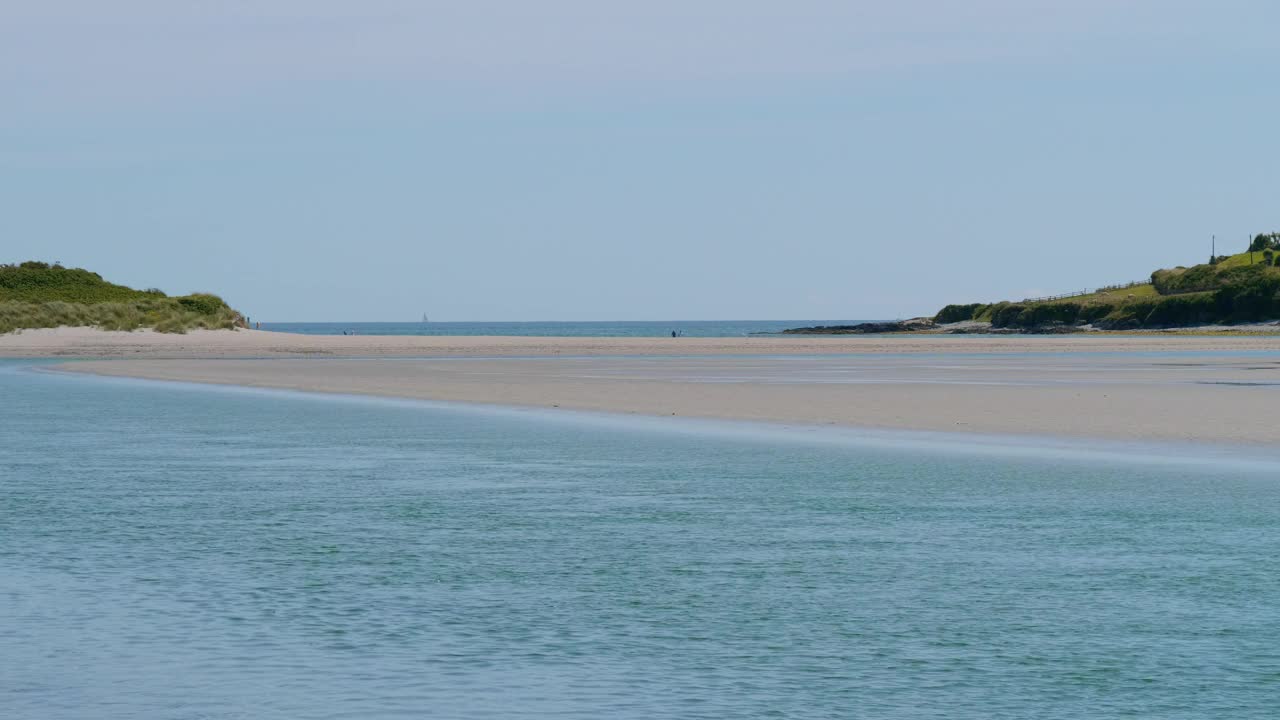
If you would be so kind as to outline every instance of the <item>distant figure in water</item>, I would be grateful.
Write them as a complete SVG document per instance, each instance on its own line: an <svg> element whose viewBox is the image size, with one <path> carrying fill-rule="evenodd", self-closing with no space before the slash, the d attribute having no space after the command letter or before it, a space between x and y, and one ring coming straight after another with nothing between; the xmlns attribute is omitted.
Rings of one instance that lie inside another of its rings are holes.
<svg viewBox="0 0 1280 720"><path fill-rule="evenodd" d="M255 323L255 329L261 330L260 329L260 322L256 322L258 323Z"/></svg>
<svg viewBox="0 0 1280 720"><path fill-rule="evenodd" d="M672 332L671 330L671 337L675 338L676 336L677 338L677 332L673 330Z"/></svg>

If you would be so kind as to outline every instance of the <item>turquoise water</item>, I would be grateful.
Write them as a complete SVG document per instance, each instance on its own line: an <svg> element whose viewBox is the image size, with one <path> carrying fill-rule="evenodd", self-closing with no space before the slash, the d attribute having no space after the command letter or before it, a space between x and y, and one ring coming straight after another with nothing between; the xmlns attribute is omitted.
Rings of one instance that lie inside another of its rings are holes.
<svg viewBox="0 0 1280 720"><path fill-rule="evenodd" d="M789 328L823 325L857 324L863 320L793 320L771 321L745 320L741 321L617 321L595 322L374 322L338 323L262 323L260 329L303 334L338 335L348 332L364 335L529 336L574 337L665 337L676 331L687 337L737 337L762 333L776 333Z"/></svg>
<svg viewBox="0 0 1280 720"><path fill-rule="evenodd" d="M758 718L1271 718L1280 698L1280 464L1122 454L950 445L886 435L866 438L683 423L600 421L592 418L62 376L0 362L0 718Z"/></svg>

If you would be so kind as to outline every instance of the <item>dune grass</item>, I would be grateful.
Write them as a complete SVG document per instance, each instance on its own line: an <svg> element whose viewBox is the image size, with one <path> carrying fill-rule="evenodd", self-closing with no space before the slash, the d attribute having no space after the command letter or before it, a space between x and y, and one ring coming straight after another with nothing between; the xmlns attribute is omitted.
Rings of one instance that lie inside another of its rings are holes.
<svg viewBox="0 0 1280 720"><path fill-rule="evenodd" d="M56 301L43 303L0 302L0 334L26 329L71 326L96 327L105 330L130 331L148 327L160 332L183 333L196 328L219 329L232 329L242 322L238 313L226 306L211 313L198 312L182 305L174 298L159 298L152 300L87 304Z"/></svg>
<svg viewBox="0 0 1280 720"><path fill-rule="evenodd" d="M105 281L97 274L81 269L36 262L28 262L16 265L0 265L0 334L28 329L70 326L85 326L111 330L130 331L141 328L153 328L159 332L182 333L195 328L228 329L243 325L243 317L216 295L201 293L178 297L168 297L160 290L137 290Z"/></svg>

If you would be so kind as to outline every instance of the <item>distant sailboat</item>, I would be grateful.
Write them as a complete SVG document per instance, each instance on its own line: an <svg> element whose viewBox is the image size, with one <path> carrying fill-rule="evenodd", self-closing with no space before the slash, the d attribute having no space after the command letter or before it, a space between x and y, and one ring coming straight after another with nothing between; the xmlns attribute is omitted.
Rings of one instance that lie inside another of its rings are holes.
<svg viewBox="0 0 1280 720"><path fill-rule="evenodd" d="M422 316L422 322L424 323L428 323L429 321L427 314L424 313Z"/></svg>

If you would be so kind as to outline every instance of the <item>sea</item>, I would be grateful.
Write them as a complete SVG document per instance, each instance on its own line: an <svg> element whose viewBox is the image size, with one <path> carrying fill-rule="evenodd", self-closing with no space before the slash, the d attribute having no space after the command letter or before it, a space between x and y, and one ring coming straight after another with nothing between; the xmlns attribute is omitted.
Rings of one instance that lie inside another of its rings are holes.
<svg viewBox="0 0 1280 720"><path fill-rule="evenodd" d="M350 333L362 335L482 336L618 337L669 337L672 332L689 337L738 337L760 334L775 334L787 329L823 325L848 325L870 321L864 320L743 320L713 321L626 321L444 322L360 322L346 323L324 322L261 322L262 330L315 335L339 335Z"/></svg>
<svg viewBox="0 0 1280 720"><path fill-rule="evenodd" d="M1024 719L1029 718L1275 718L1280 707L1280 461L1220 450L943 437L492 408L101 378L51 372L44 361L0 361L0 717L17 719L748 718Z"/></svg>

